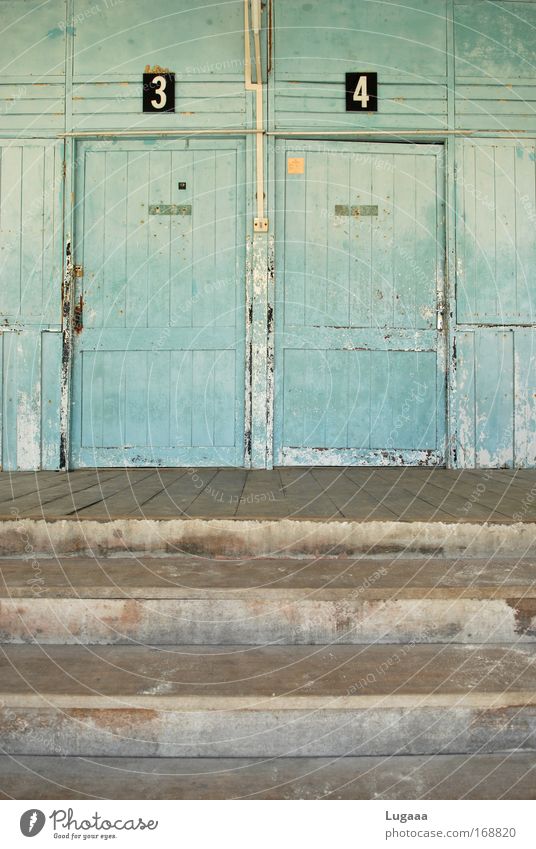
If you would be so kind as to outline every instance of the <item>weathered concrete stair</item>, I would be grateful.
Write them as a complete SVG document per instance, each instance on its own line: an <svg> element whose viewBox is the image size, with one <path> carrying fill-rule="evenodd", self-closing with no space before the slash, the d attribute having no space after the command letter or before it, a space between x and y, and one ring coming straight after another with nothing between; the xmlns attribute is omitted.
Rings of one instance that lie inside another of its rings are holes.
<svg viewBox="0 0 536 849"><path fill-rule="evenodd" d="M477 755L398 756L382 758L360 757L328 758L227 759L195 758L152 758L0 757L0 799L175 799L384 799L388 800L427 799L536 799L536 761L531 753L508 753Z"/></svg>
<svg viewBox="0 0 536 849"><path fill-rule="evenodd" d="M536 560L500 559L487 560L387 559L289 559L225 561L173 557L169 558L66 558L62 560L0 560L0 641L8 642L117 644L131 642L144 644L292 644L440 642L530 642L536 639Z"/></svg>
<svg viewBox="0 0 536 849"><path fill-rule="evenodd" d="M6 757L0 760L0 792L20 798L142 797L154 793L158 773L167 775L156 795L161 797L354 798L459 798L526 798L536 763L536 593L534 560L338 559L223 561L171 557L135 559L0 560L0 742ZM42 772L51 778L37 787L29 774ZM98 759L88 772L85 758Z"/></svg>
<svg viewBox="0 0 536 849"><path fill-rule="evenodd" d="M209 646L4 646L0 663L0 701L2 705L2 736L6 752L16 754L138 755L232 757L379 755L493 751L517 748L536 748L536 646L408 645L398 646Z"/></svg>

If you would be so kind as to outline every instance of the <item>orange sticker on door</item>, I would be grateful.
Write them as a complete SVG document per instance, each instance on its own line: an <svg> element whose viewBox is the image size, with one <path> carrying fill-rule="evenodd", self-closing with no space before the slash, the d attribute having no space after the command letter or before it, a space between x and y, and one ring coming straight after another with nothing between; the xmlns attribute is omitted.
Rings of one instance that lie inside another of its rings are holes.
<svg viewBox="0 0 536 849"><path fill-rule="evenodd" d="M289 157L287 166L288 174L304 174L304 157Z"/></svg>

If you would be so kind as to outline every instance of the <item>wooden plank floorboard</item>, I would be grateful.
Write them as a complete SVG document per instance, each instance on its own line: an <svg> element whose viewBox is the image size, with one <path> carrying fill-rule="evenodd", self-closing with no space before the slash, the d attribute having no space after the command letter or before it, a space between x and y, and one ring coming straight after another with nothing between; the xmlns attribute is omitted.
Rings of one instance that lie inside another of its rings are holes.
<svg viewBox="0 0 536 849"><path fill-rule="evenodd" d="M142 480L152 474L152 470L146 469L140 474L131 473L139 470L129 470L111 478L77 492L69 493L44 505L40 513L44 516L51 516L71 515L88 506L98 503L120 491L134 487Z"/></svg>
<svg viewBox="0 0 536 849"><path fill-rule="evenodd" d="M268 471L258 470L203 468L86 469L71 472L0 473L0 517L11 519L16 515L22 518L57 518L77 515L81 518L105 519L124 516L155 518L201 517L206 518L270 519L285 518L366 521L418 521L511 523L518 520L536 522L536 470L494 470L490 471L400 468L321 467L309 468L287 467Z"/></svg>
<svg viewBox="0 0 536 849"><path fill-rule="evenodd" d="M330 497L336 505L344 518L356 521L393 521L397 518L396 514L380 503L380 500L368 492L365 486L362 486L343 473L333 474L332 470L316 469L312 473L321 486L329 486L328 490Z"/></svg>
<svg viewBox="0 0 536 849"><path fill-rule="evenodd" d="M38 513L41 507L60 498L64 498L66 494L73 494L82 492L92 487L100 485L120 477L123 473L118 470L102 473L99 479L99 483L95 483L95 475L91 473L83 473L44 488L39 487L30 492L11 501L0 501L0 516L10 506L16 505L17 511L22 517Z"/></svg>
<svg viewBox="0 0 536 849"><path fill-rule="evenodd" d="M248 472L241 500L236 514L237 518L243 518L254 515L258 517L275 518L284 518L287 514L287 509L285 493L278 468L270 471L260 470L252 470Z"/></svg>
<svg viewBox="0 0 536 849"><path fill-rule="evenodd" d="M209 483L197 496L188 507L189 516L196 517L228 518L235 516L239 505L239 500L243 492L247 477L247 471L243 469L222 469L216 473Z"/></svg>
<svg viewBox="0 0 536 849"><path fill-rule="evenodd" d="M317 481L309 469L280 468L279 472L287 506L287 516L292 517L307 517L344 518L329 493Z"/></svg>
<svg viewBox="0 0 536 849"><path fill-rule="evenodd" d="M131 487L126 487L98 502L76 511L81 518L109 518L115 516L129 516L134 514L143 517L143 505L151 498L156 496L164 490L166 486L164 471L159 470L153 472ZM185 469L184 472L174 473L174 479L185 473Z"/></svg>
<svg viewBox="0 0 536 849"><path fill-rule="evenodd" d="M468 510L468 497L467 492L472 493L473 489L465 491L460 484L452 485L446 484L442 486L438 483L432 482L429 477L421 480L401 474L397 482L391 481L393 489L408 493L408 497L417 498L429 503L437 509L437 520L450 521L454 519L460 521L477 520L486 521L496 519L500 521L511 520L511 516L506 513L500 513L495 507L496 499L488 499L487 504L472 504L471 510Z"/></svg>
<svg viewBox="0 0 536 849"><path fill-rule="evenodd" d="M202 469L189 469L175 481L169 484L165 489L146 501L143 506L143 511L145 518L173 518L189 516L189 507L195 499L211 482L220 470L211 468Z"/></svg>

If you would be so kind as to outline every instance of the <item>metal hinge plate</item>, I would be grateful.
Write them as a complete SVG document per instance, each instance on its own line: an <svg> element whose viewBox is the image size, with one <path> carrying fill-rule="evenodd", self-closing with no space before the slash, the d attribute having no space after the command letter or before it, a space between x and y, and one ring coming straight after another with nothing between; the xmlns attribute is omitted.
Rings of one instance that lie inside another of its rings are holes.
<svg viewBox="0 0 536 849"><path fill-rule="evenodd" d="M269 227L269 223L268 218L254 218L254 232L268 232Z"/></svg>

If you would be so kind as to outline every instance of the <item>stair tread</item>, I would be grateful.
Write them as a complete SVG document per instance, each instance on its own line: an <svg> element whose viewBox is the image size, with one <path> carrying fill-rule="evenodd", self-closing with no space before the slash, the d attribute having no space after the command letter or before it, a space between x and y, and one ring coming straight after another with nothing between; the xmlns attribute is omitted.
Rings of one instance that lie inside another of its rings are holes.
<svg viewBox="0 0 536 849"><path fill-rule="evenodd" d="M453 755L331 758L317 757L262 759L228 758L106 758L35 756L0 757L0 799L224 799L241 798L274 799L377 799L400 800L425 799L536 799L536 753L511 752L479 755Z"/></svg>
<svg viewBox="0 0 536 849"><path fill-rule="evenodd" d="M536 704L536 645L494 645L410 644L401 645L253 646L152 646L30 645L2 646L0 653L0 701L5 707L132 708L192 710L342 709L444 706L496 708Z"/></svg>
<svg viewBox="0 0 536 849"><path fill-rule="evenodd" d="M38 559L0 559L0 598L192 598L301 598L306 593L316 599L356 598L374 600L395 596L399 598L536 598L536 559L488 558L466 560L420 559L261 559L228 561L189 557L95 558Z"/></svg>

